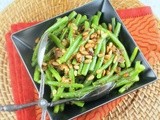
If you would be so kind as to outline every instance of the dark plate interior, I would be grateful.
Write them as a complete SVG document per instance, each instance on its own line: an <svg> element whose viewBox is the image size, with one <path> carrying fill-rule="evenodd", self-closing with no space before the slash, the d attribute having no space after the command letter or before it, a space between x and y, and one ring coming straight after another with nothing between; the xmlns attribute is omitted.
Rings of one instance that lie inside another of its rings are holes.
<svg viewBox="0 0 160 120"><path fill-rule="evenodd" d="M64 112L57 114L53 114L53 109L51 108L48 109L51 118L55 120L61 120L70 119L80 115L93 109L111 101L124 95L143 86L151 82L156 81L157 77L149 65L144 57L140 51L136 59L142 61L142 63L146 68L144 72L140 74L140 81L135 84L129 90L122 94L120 94L115 90L114 90L109 94L102 98L96 101L91 102L84 104L86 105L82 108L77 107L73 105L73 106L69 105L65 107L67 108ZM72 11L70 11L63 14L50 19L33 26L18 32L12 35L12 38L15 45L30 76L36 88L40 86L34 82L32 78L33 78L33 73L34 69L31 65L31 59L33 52L34 42L36 38L41 36L45 30L55 22L57 17L62 17L69 14ZM100 21L103 22L110 22L112 17L116 17L118 21L122 23L120 19L108 0L96 0L94 1L73 10L77 11L76 12L87 15L89 17L93 15L98 11L104 12L103 13L103 14ZM127 50L129 55L130 55L136 45L136 44L129 33L128 32L123 24L122 25L122 29L120 35L120 39L121 41L124 45ZM50 91L49 87L45 87L45 99L50 100L48 92L50 92Z"/></svg>

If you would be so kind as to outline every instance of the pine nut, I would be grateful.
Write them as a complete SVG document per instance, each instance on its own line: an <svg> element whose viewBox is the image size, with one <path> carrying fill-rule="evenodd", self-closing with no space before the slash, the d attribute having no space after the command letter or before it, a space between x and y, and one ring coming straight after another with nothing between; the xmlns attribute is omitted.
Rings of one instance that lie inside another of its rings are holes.
<svg viewBox="0 0 160 120"><path fill-rule="evenodd" d="M90 75L88 78L88 80L93 80L94 79L94 75Z"/></svg>

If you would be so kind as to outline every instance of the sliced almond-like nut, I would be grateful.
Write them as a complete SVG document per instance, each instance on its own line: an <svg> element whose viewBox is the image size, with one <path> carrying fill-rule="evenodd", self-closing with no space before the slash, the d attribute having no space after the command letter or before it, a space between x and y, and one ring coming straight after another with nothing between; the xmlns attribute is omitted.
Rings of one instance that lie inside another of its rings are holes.
<svg viewBox="0 0 160 120"><path fill-rule="evenodd" d="M103 70L102 75L105 76L106 72L107 71Z"/></svg>
<svg viewBox="0 0 160 120"><path fill-rule="evenodd" d="M74 73L75 77L76 75L77 77L78 71L75 70Z"/></svg>
<svg viewBox="0 0 160 120"><path fill-rule="evenodd" d="M89 55L84 56L89 59L92 59L92 57L93 56Z"/></svg>
<svg viewBox="0 0 160 120"><path fill-rule="evenodd" d="M87 59L83 62L87 64L92 62L92 60L91 59Z"/></svg>
<svg viewBox="0 0 160 120"><path fill-rule="evenodd" d="M80 52L85 50L85 47L84 46L80 46L79 52L80 50Z"/></svg>
<svg viewBox="0 0 160 120"><path fill-rule="evenodd" d="M43 66L47 66L47 63L43 62L42 64Z"/></svg>
<svg viewBox="0 0 160 120"><path fill-rule="evenodd" d="M83 32L82 37L83 35L83 37L88 35L89 33L90 32L87 31Z"/></svg>
<svg viewBox="0 0 160 120"><path fill-rule="evenodd" d="M88 40L88 43L94 43L96 42L92 40Z"/></svg>
<svg viewBox="0 0 160 120"><path fill-rule="evenodd" d="M114 62L115 64L118 59L118 57L116 55L113 61L113 64Z"/></svg>
<svg viewBox="0 0 160 120"><path fill-rule="evenodd" d="M111 32L112 30L112 25L110 24L108 24L108 28Z"/></svg>
<svg viewBox="0 0 160 120"><path fill-rule="evenodd" d="M38 43L40 40L39 36L37 39L36 37L35 43Z"/></svg>
<svg viewBox="0 0 160 120"><path fill-rule="evenodd" d="M65 83L70 83L70 79L65 77L62 77L62 82Z"/></svg>
<svg viewBox="0 0 160 120"><path fill-rule="evenodd" d="M90 54L86 51L82 51L80 52L84 55L87 55Z"/></svg>
<svg viewBox="0 0 160 120"><path fill-rule="evenodd" d="M111 56L109 55L105 55L105 59L107 60L110 59Z"/></svg>
<svg viewBox="0 0 160 120"><path fill-rule="evenodd" d="M78 70L80 68L78 67L80 66L76 65L75 64L74 69Z"/></svg>
<svg viewBox="0 0 160 120"><path fill-rule="evenodd" d="M110 50L109 53L110 57L112 54L112 50Z"/></svg>
<svg viewBox="0 0 160 120"><path fill-rule="evenodd" d="M70 69L73 68L72 64L68 64L68 66Z"/></svg>
<svg viewBox="0 0 160 120"><path fill-rule="evenodd" d="M108 53L110 49L109 46L107 46L106 51Z"/></svg>
<svg viewBox="0 0 160 120"><path fill-rule="evenodd" d="M105 54L102 53L98 54L98 57L103 57L104 55Z"/></svg>
<svg viewBox="0 0 160 120"><path fill-rule="evenodd" d="M97 37L97 33L92 33L94 34L91 34L90 38L92 39Z"/></svg>
<svg viewBox="0 0 160 120"><path fill-rule="evenodd" d="M58 62L54 61L52 63L53 66L58 66L60 64Z"/></svg>
<svg viewBox="0 0 160 120"><path fill-rule="evenodd" d="M113 45L112 41L111 43L110 41L108 46L111 48Z"/></svg>
<svg viewBox="0 0 160 120"><path fill-rule="evenodd" d="M101 30L97 30L97 34L100 35L101 35Z"/></svg>
<svg viewBox="0 0 160 120"><path fill-rule="evenodd" d="M102 72L101 70L97 70L96 73L98 74Z"/></svg>
<svg viewBox="0 0 160 120"><path fill-rule="evenodd" d="M94 79L94 75L90 75L88 78L88 80L93 80Z"/></svg>

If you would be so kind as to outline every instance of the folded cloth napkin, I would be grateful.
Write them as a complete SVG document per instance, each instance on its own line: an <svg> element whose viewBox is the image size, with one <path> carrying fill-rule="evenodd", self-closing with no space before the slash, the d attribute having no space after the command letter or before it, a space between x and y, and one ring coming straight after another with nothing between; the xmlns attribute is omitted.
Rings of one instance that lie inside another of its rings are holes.
<svg viewBox="0 0 160 120"><path fill-rule="evenodd" d="M156 19L153 15L151 10L150 7L143 7L139 8L122 10L117 11L120 16L122 20L133 37L151 65L153 65L160 61L160 31L157 27L158 24ZM11 35L12 33L30 26L35 24L38 22L34 22L32 23L23 23L13 24L11 27L11 31L6 34L6 43L8 56L10 72L11 84L13 92L14 100L15 104L19 104L26 103L34 101L38 98L38 95L23 64L11 40ZM92 111L85 114L75 119L77 120L100 120L109 114L109 112L124 98L120 98L118 99L93 110ZM41 112L40 108L36 107L32 107L22 110L16 112L17 119L20 120L39 120L40 118Z"/></svg>

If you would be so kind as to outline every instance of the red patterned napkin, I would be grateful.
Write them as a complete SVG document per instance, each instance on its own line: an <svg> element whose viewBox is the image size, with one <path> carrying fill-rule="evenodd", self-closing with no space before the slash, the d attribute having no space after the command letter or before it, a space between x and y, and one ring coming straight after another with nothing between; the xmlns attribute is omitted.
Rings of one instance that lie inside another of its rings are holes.
<svg viewBox="0 0 160 120"><path fill-rule="evenodd" d="M118 12L124 23L133 37L136 41L145 56L152 65L156 63L158 61L160 61L160 31L157 27L157 22L151 11L150 7L142 7L140 8L124 10L118 10ZM36 100L38 95L37 96L37 92L35 89L25 68L13 44L11 40L11 35L12 33L30 26L37 23L38 22L33 22L35 23L23 23L13 24L11 27L11 31L6 34L6 43L8 55L11 82L15 104L19 104L31 102ZM77 118L75 119L80 120L99 120L103 118L108 115L111 110L116 107L116 105L124 98L121 98L114 101L100 107ZM40 118L41 110L37 107L31 107L26 109L18 111L16 113L18 120L39 120Z"/></svg>

